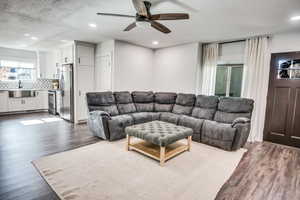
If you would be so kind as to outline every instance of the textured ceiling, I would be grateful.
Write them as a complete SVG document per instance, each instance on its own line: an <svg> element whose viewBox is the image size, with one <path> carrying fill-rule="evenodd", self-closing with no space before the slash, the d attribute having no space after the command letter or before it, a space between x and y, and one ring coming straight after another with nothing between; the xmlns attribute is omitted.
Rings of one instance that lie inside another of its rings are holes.
<svg viewBox="0 0 300 200"><path fill-rule="evenodd" d="M0 46L18 48L29 48L48 49L62 44L61 40L79 40L91 42L98 42L113 38L127 41L141 45L153 48L152 41L157 40L161 43L156 48L197 41L205 42L237 39L264 34L269 34L299 29L300 23L298 22L290 23L289 18L294 15L300 15L300 0L152 0L156 5L152 8L152 13L171 12L188 12L191 16L191 20L185 21L165 21L161 22L172 30L171 34L166 35L156 31L151 28L137 28L130 32L124 32L122 31L133 19L97 16L95 12L108 12L134 15L136 13L130 0L0 0ZM25 37L24 33L28 33L39 38L36 42L29 37ZM88 26L88 23L95 23L99 26L94 30Z"/></svg>

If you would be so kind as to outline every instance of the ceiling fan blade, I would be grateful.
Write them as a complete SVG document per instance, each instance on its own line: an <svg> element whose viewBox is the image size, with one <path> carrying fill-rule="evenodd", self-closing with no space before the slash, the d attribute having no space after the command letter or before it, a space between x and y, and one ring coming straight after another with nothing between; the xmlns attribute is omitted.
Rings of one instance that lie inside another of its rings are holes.
<svg viewBox="0 0 300 200"><path fill-rule="evenodd" d="M147 9L143 0L132 0L134 6L138 14L142 16L148 17L148 13Z"/></svg>
<svg viewBox="0 0 300 200"><path fill-rule="evenodd" d="M129 31L136 27L136 22L133 23L129 25L129 26L124 29L124 31Z"/></svg>
<svg viewBox="0 0 300 200"><path fill-rule="evenodd" d="M156 14L151 16L151 20L182 20L189 19L189 14L183 13L168 13L164 14Z"/></svg>
<svg viewBox="0 0 300 200"><path fill-rule="evenodd" d="M97 13L97 15L107 16L122 17L132 18L136 18L136 16L127 15L119 14L105 13Z"/></svg>
<svg viewBox="0 0 300 200"><path fill-rule="evenodd" d="M167 28L167 27L160 23L154 21L150 21L152 27L158 30L159 31L160 31L167 34L171 32L172 31Z"/></svg>

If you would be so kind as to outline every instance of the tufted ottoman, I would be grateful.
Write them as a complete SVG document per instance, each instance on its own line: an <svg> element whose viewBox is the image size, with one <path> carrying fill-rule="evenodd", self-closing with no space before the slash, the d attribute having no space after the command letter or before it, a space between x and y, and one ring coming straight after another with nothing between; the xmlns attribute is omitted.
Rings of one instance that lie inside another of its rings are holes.
<svg viewBox="0 0 300 200"><path fill-rule="evenodd" d="M184 127L161 121L154 121L150 122L126 127L125 132L127 136L127 150L134 150L146 155L159 161L161 166L164 166L165 161L177 155L182 152L190 150L191 142L191 138L194 131L190 128ZM130 141L131 137L135 137L143 140L144 141L131 144ZM175 142L183 139L188 139L187 145Z"/></svg>

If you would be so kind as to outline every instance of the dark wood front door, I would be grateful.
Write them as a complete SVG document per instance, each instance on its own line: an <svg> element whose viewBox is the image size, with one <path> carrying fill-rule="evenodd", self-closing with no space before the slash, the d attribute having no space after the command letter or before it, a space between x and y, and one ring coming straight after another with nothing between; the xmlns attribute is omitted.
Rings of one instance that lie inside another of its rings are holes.
<svg viewBox="0 0 300 200"><path fill-rule="evenodd" d="M289 53L280 53L272 54L269 85L266 117L264 135L265 140L277 143L291 146L300 147L300 52L291 52Z"/></svg>

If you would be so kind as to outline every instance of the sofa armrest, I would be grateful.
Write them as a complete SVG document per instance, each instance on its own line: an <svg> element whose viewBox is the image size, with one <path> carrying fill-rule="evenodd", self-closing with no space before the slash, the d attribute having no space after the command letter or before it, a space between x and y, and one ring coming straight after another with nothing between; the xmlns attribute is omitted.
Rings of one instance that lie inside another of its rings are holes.
<svg viewBox="0 0 300 200"><path fill-rule="evenodd" d="M241 117L237 118L233 121L231 126L234 127L238 124L243 124L250 123L250 119L245 117Z"/></svg>
<svg viewBox="0 0 300 200"><path fill-rule="evenodd" d="M248 121L243 121L245 122L240 121L239 123L235 123L233 127L236 129L236 132L232 147L232 150L237 150L245 145L248 139L250 132L251 125L250 120Z"/></svg>
<svg viewBox="0 0 300 200"><path fill-rule="evenodd" d="M109 113L102 111L93 111L88 113L88 126L90 130L94 135L95 136L107 140L105 139L109 139L109 135L108 131L106 127L106 122L111 119L111 117Z"/></svg>

